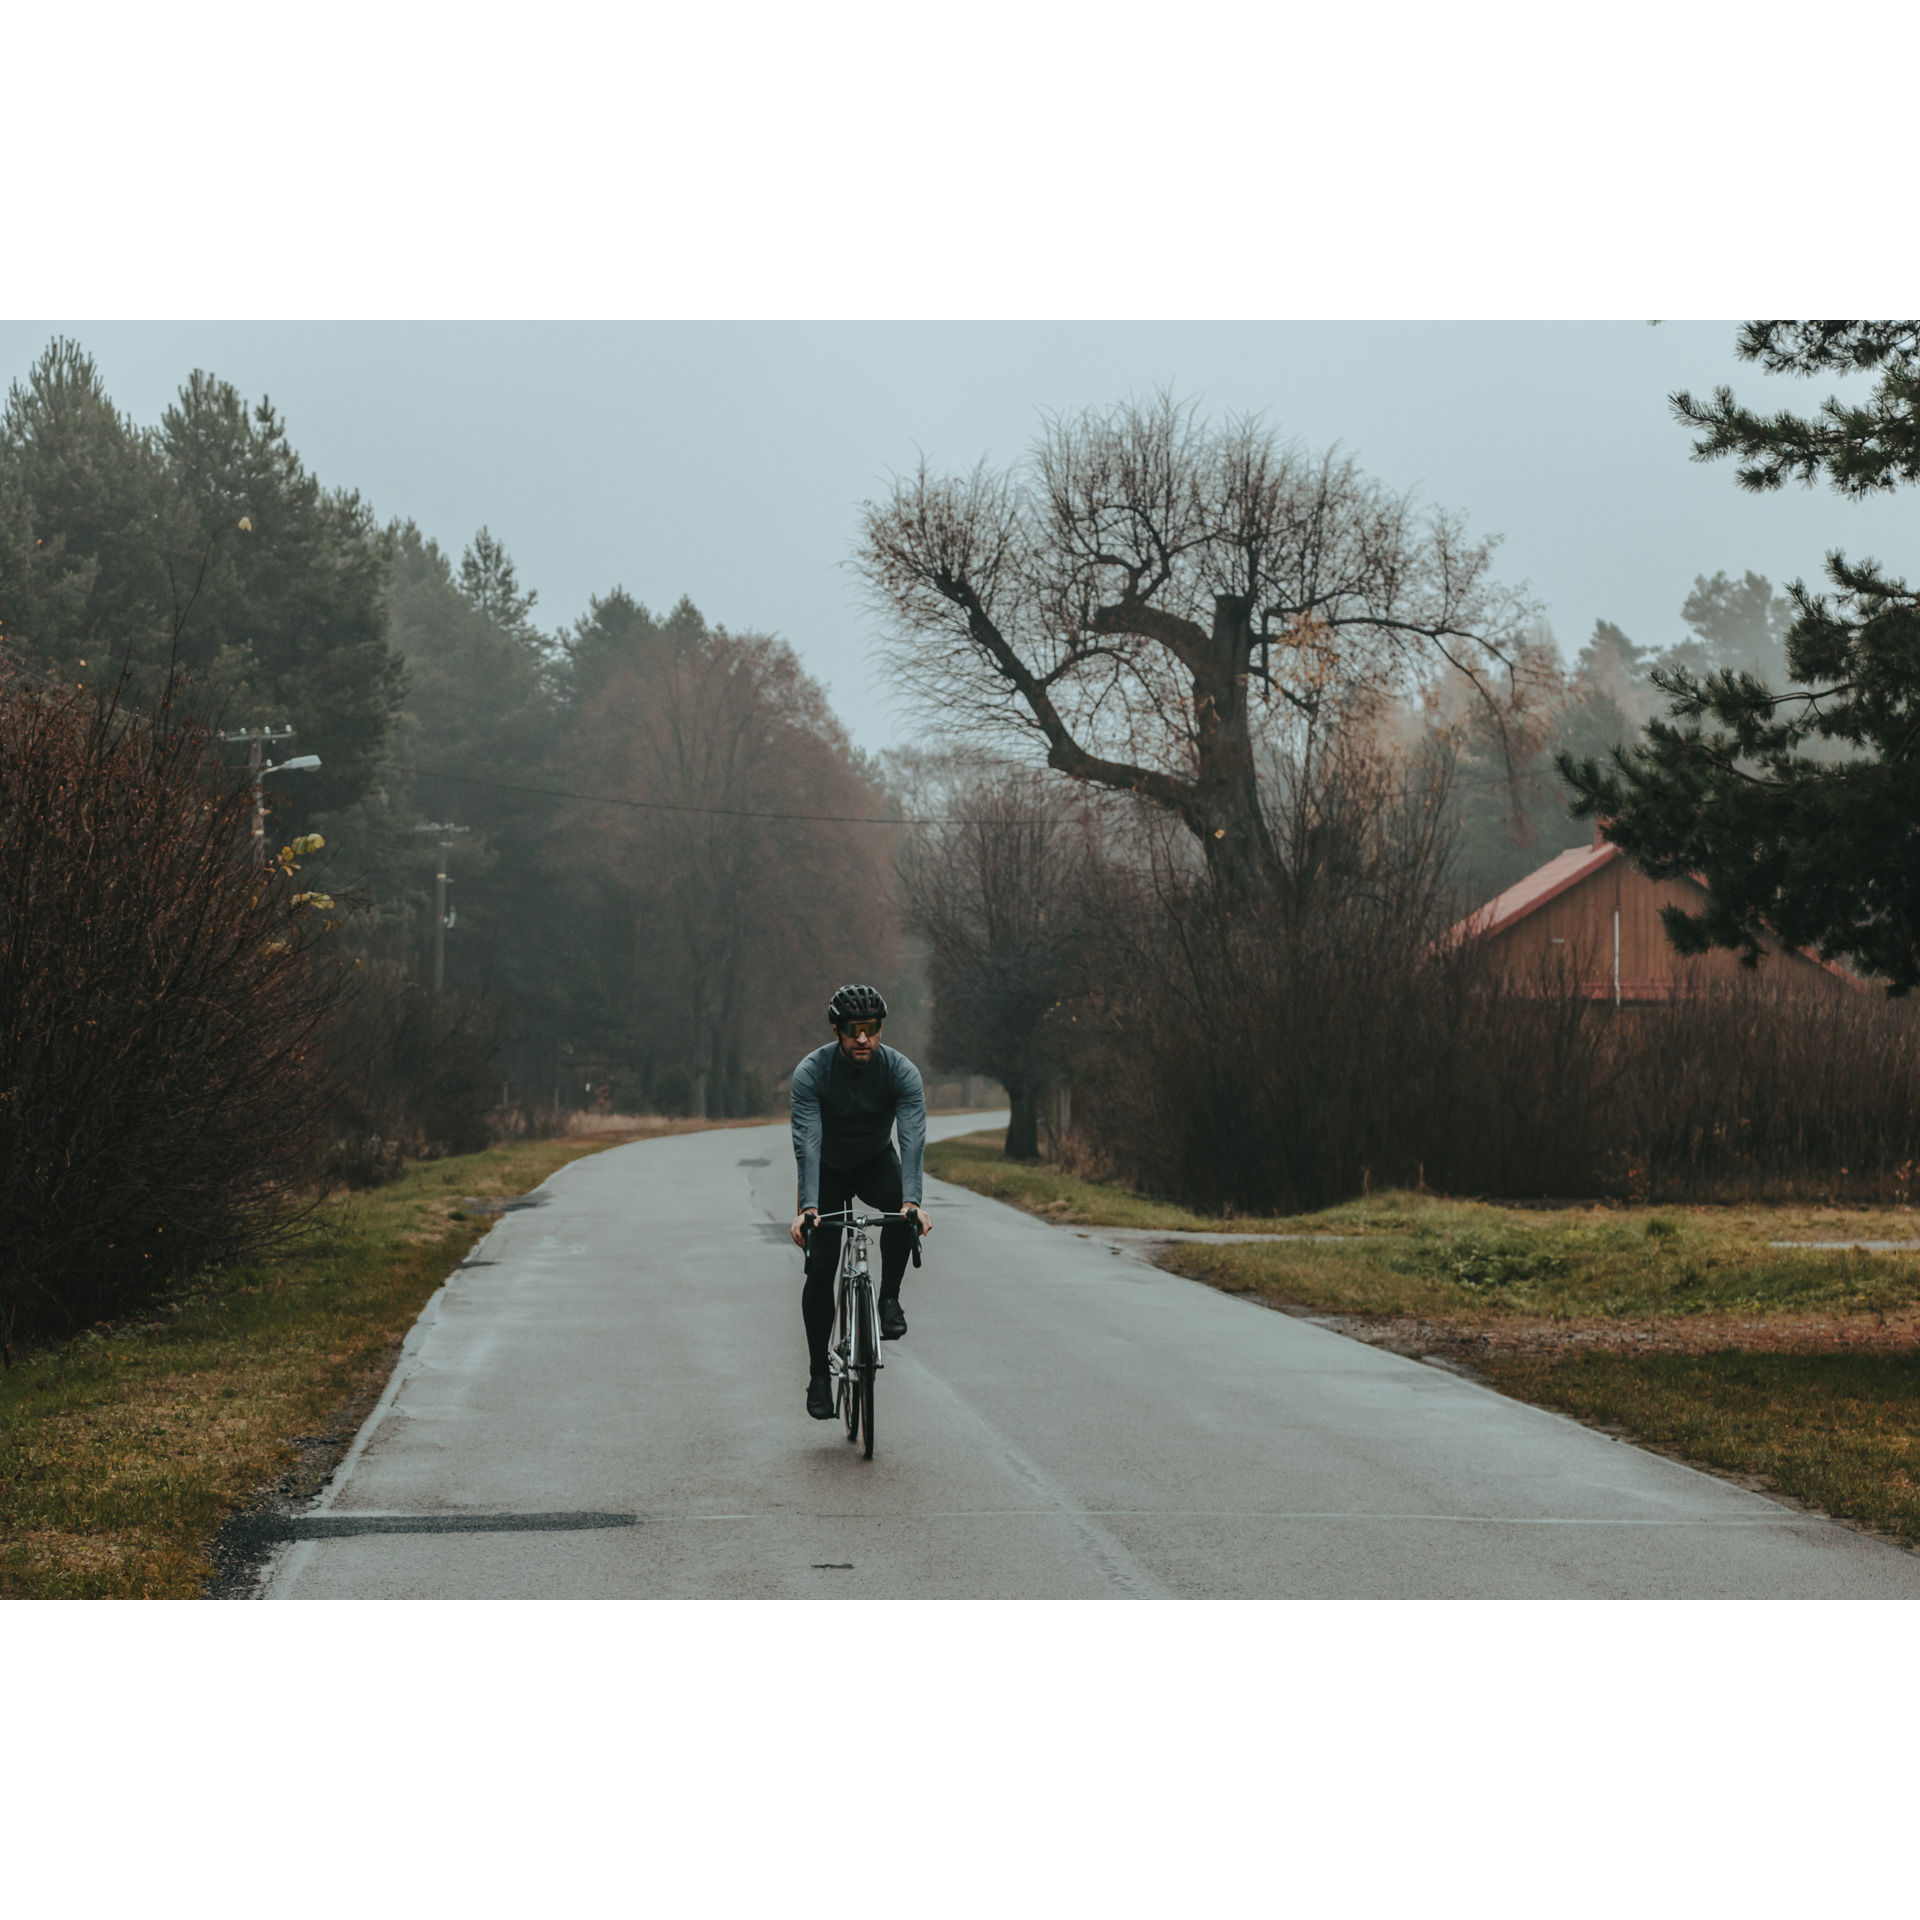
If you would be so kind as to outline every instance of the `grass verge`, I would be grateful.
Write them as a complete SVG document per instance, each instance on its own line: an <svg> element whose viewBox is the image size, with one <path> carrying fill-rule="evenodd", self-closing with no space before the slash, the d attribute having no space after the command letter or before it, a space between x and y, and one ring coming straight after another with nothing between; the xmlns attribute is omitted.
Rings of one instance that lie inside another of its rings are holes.
<svg viewBox="0 0 1920 1920"><path fill-rule="evenodd" d="M1187 1229L1219 1227L1222 1221L1196 1214L1173 1203L1069 1175L1043 1163L1012 1162L1004 1156L1004 1129L992 1129L927 1144L924 1167L934 1176L1019 1207L1058 1224Z"/></svg>
<svg viewBox="0 0 1920 1920"><path fill-rule="evenodd" d="M493 1216L462 1205L462 1199L510 1198L536 1186L562 1165L630 1138L683 1129L660 1127L528 1143L415 1166L389 1185L326 1203L302 1242L279 1258L214 1274L164 1302L148 1319L20 1357L0 1379L0 1598L195 1597L215 1571L209 1554L224 1522L274 1485L312 1492L380 1393L408 1328L449 1272L493 1223Z"/></svg>
<svg viewBox="0 0 1920 1920"><path fill-rule="evenodd" d="M1482 1364L1488 1379L1504 1392L1631 1435L1635 1440L1913 1544L1920 1544L1920 1350L1898 1351L1740 1351L1509 1355Z"/></svg>
<svg viewBox="0 0 1920 1920"><path fill-rule="evenodd" d="M1907 1210L1852 1211L1796 1205L1699 1208L1518 1207L1392 1192L1287 1221L1218 1220L1059 1172L1005 1161L994 1133L944 1141L927 1152L935 1174L1065 1225L1257 1231L1264 1226L1311 1238L1259 1244L1169 1243L1158 1256L1169 1269L1282 1310L1319 1316L1349 1334L1412 1356L1434 1355L1467 1366L1504 1393L1558 1410L1830 1513L1920 1544L1920 1253L1773 1245L1774 1241L1920 1241L1920 1217Z"/></svg>

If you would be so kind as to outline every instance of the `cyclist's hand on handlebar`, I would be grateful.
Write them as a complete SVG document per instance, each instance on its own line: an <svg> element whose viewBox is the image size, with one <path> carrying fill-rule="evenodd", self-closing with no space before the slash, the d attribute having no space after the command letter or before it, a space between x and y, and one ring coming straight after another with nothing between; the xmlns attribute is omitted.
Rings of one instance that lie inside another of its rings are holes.
<svg viewBox="0 0 1920 1920"><path fill-rule="evenodd" d="M796 1216L790 1227L790 1236L794 1244L804 1250L806 1245L806 1230L817 1222L818 1210L814 1208L803 1208Z"/></svg>
<svg viewBox="0 0 1920 1920"><path fill-rule="evenodd" d="M916 1203L904 1203L901 1211L916 1218L921 1238L929 1236L932 1229L932 1223L929 1215L923 1207Z"/></svg>

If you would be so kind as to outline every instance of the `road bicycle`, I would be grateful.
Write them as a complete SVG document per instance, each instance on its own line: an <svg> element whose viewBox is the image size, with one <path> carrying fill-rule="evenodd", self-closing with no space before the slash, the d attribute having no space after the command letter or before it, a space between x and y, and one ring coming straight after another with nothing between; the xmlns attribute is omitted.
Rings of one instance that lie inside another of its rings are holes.
<svg viewBox="0 0 1920 1920"><path fill-rule="evenodd" d="M904 1221L912 1230L911 1260L916 1269L921 1263L919 1222L914 1215L902 1213L859 1215L849 1209L817 1216L803 1235L810 1253L812 1232L822 1225L842 1228L835 1296L835 1320L829 1348L829 1370L836 1383L836 1410L845 1421L849 1443L864 1441L864 1458L873 1458L875 1376L881 1367L877 1291L870 1269L868 1229Z"/></svg>

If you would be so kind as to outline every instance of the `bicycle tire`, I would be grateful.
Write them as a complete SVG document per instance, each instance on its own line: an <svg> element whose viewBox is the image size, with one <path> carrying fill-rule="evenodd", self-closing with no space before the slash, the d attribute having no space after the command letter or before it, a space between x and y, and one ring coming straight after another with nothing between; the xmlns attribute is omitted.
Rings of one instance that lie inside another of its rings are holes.
<svg viewBox="0 0 1920 1920"><path fill-rule="evenodd" d="M858 1350L858 1339L849 1339L845 1375L846 1401L844 1411L849 1445L859 1440L861 1426L862 1398L859 1382L860 1371L857 1358Z"/></svg>
<svg viewBox="0 0 1920 1920"><path fill-rule="evenodd" d="M859 1423L864 1444L863 1451L865 1459L873 1458L874 1389L878 1358L873 1339L874 1305L870 1281L856 1290L850 1351L853 1394L859 1402Z"/></svg>

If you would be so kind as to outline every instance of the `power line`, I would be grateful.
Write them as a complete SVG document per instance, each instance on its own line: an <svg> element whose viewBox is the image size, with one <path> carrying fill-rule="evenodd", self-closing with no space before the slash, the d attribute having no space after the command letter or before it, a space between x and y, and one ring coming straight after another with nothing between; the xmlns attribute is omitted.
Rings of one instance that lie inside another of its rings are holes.
<svg viewBox="0 0 1920 1920"><path fill-rule="evenodd" d="M416 769L414 777L423 780L443 779L488 789L635 809L808 823L912 825L1024 825L1047 824L1043 821L1010 821L918 816L848 816L745 809L595 795L486 780L454 773Z"/></svg>
<svg viewBox="0 0 1920 1920"><path fill-rule="evenodd" d="M446 780L486 789L631 809L803 823L927 826L969 826L976 825L1027 826L1053 824L1044 818L1015 820L950 816L854 816L747 809L586 794L571 790L540 788L436 770L416 769L413 777L424 780ZM1508 783L1498 775L1458 779L1449 784L1458 787L1501 786Z"/></svg>

